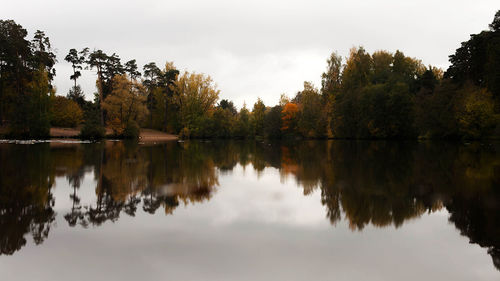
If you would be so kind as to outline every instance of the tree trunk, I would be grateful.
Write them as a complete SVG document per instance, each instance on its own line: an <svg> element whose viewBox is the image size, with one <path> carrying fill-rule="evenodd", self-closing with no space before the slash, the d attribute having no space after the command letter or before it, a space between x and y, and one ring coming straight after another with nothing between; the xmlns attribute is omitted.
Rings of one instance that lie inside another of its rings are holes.
<svg viewBox="0 0 500 281"><path fill-rule="evenodd" d="M74 80L73 78L74 82L74 91L76 88L76 70L74 65L73 64Z"/></svg>
<svg viewBox="0 0 500 281"><path fill-rule="evenodd" d="M152 130L153 126L153 118L152 120L153 114L152 109L153 109L151 105L151 101L150 103L149 114L149 126Z"/></svg>
<svg viewBox="0 0 500 281"><path fill-rule="evenodd" d="M4 103L3 96L3 80L0 80L2 84L1 86L0 84L0 126L4 125L3 124L4 115L3 112Z"/></svg>
<svg viewBox="0 0 500 281"><path fill-rule="evenodd" d="M164 130L167 131L168 122L167 122L168 106L168 96L166 96L165 103L165 109L164 124Z"/></svg>
<svg viewBox="0 0 500 281"><path fill-rule="evenodd" d="M98 72L99 88L99 102L100 118L101 126L105 127L104 126L104 116L102 107L103 97L103 87L102 83L101 72L100 68L98 68Z"/></svg>

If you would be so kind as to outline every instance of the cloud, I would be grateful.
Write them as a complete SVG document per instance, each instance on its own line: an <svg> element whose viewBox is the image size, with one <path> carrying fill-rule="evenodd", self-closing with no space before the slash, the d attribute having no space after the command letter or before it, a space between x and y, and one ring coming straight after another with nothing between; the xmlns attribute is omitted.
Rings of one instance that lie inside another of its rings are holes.
<svg viewBox="0 0 500 281"><path fill-rule="evenodd" d="M227 0L205 1L199 0L177 1L36 1L10 1L3 3L0 18L14 19L32 33L37 29L45 30L58 52L57 76L55 82L59 94L65 94L71 85L69 78L71 70L63 59L70 48L98 48L110 53L116 52L124 61L135 58L140 66L154 60L160 66L166 61L174 61L179 68L211 75L218 84L222 92L221 97L232 99L240 107L245 100L249 106L260 96L267 105L275 104L282 92L292 95L301 88L304 80L309 80L319 86L320 76L326 65L326 59L331 51L337 51L345 57L350 47L362 45L370 52L381 49L392 51L401 50L407 55L422 59L424 63L447 68L449 55L471 34L486 29L498 7L497 2L488 0L477 2L448 0L439 2L427 0L417 2L389 0L381 1L302 1L294 0L262 1L231 1ZM95 90L95 74L85 71L80 81L89 100Z"/></svg>

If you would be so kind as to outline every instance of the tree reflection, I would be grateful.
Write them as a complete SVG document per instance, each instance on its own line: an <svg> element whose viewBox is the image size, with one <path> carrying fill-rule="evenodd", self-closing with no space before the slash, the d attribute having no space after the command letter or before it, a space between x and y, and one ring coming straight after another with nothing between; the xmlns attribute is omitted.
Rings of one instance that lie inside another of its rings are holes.
<svg viewBox="0 0 500 281"><path fill-rule="evenodd" d="M209 199L214 188L218 183L215 166L207 154L202 151L203 145L179 145L175 143L170 143L163 146L146 146L139 148L136 143L122 142L108 142L99 145L97 151L93 151L94 155L99 155L93 160L95 179L97 183L95 191L97 197L95 204L83 207L86 211L82 223L89 223L93 225L99 225L107 221L117 221L122 211L131 216L134 216L142 201L142 210L153 215L159 207L163 207L166 214L171 214L181 201L185 204L199 202Z"/></svg>
<svg viewBox="0 0 500 281"><path fill-rule="evenodd" d="M32 147L10 147L0 144L0 163L9 163L8 165L2 164L0 175L0 254L10 255L22 248L27 242L25 236L27 232L31 234L35 243L40 245L47 237L55 217L53 209L54 201L51 191L54 177L50 172L51 162L51 155L48 146L43 146L36 150Z"/></svg>
<svg viewBox="0 0 500 281"><path fill-rule="evenodd" d="M30 232L36 243L41 243L47 236L55 216L52 208L54 201L51 191L55 176L65 176L71 189L70 193L71 207L64 217L70 226L98 226L108 221L117 221L122 213L133 216L140 210L153 215L161 208L166 215L173 214L177 206L209 201L219 184L219 174L229 172L238 165L245 167L251 166L259 174L270 168L278 169L283 180L293 178L303 190L304 196L320 191L322 203L326 208L326 216L333 225L344 219L353 231L361 231L368 225L379 227L393 226L398 228L407 221L444 208L451 214L449 219L471 242L486 248L499 269L500 251L500 170L499 143L494 145L373 141L307 141L290 143L231 141L217 142L169 142L158 145L139 145L135 143L109 141L100 143L64 145L49 144L26 146L0 145L1 163L9 163L0 173L0 229L1 253L12 254L26 244L25 235ZM95 177L95 201L82 203L80 194L83 176L91 172Z"/></svg>
<svg viewBox="0 0 500 281"><path fill-rule="evenodd" d="M294 176L296 180L304 189L304 193L308 194L318 180L322 203L327 207L327 217L333 225L341 219L343 214L352 230L361 230L368 224L380 227L392 225L399 227L406 221L418 217L427 212L432 212L445 208L450 214L450 220L471 242L487 248L497 269L500 264L500 184L500 167L499 146L475 144L466 146L446 143L381 142L346 141L318 142L313 148L307 141L296 146L289 146L284 149L281 171Z"/></svg>

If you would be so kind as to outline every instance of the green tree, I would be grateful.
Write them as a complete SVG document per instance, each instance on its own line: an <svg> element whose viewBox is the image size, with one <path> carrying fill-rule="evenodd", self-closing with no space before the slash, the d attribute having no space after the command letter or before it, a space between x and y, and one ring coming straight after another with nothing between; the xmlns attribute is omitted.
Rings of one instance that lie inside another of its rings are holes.
<svg viewBox="0 0 500 281"><path fill-rule="evenodd" d="M304 89L297 95L301 97L297 101L299 104L298 129L301 135L308 138L317 138L324 137L326 132L326 119L324 114L322 100L318 90L315 88L311 82L304 82Z"/></svg>
<svg viewBox="0 0 500 281"><path fill-rule="evenodd" d="M368 54L363 47L353 48L350 50L350 54L343 69L342 74L342 91L350 91L361 88L367 85L370 81L371 74L372 68L372 59L369 53Z"/></svg>
<svg viewBox="0 0 500 281"><path fill-rule="evenodd" d="M394 54L384 51L378 51L370 55L361 47L356 49L352 49L343 69L340 90L328 100L325 112L329 116L326 121L331 129L333 136L341 138L409 138L416 135L415 126L415 96L418 91L431 91L437 83L439 71L430 67L427 73L425 68L419 60L405 56L402 52L398 51Z"/></svg>
<svg viewBox="0 0 500 281"><path fill-rule="evenodd" d="M27 32L23 27L12 20L0 20L0 125L15 115L16 108L14 105L18 97L23 94L26 87L26 83L30 78L30 71L27 63L30 59L32 55L32 51L30 46L30 42L26 39Z"/></svg>
<svg viewBox="0 0 500 281"><path fill-rule="evenodd" d="M146 88L148 93L147 98L147 106L150 113L149 118L149 126L167 131L171 130L178 133L179 128L177 114L178 116L178 107L174 101L175 83L180 72L177 70L172 62L166 62L164 70L159 69L154 62L152 62L143 66L145 79L144 79L143 84Z"/></svg>
<svg viewBox="0 0 500 281"><path fill-rule="evenodd" d="M106 133L105 127L101 123L101 109L99 103L99 94L96 93L94 102L90 103L84 113L84 119L82 128L80 133L80 137L84 139L91 139L96 140L101 139L105 137Z"/></svg>
<svg viewBox="0 0 500 281"><path fill-rule="evenodd" d="M101 50L95 50L88 55L87 63L90 68L95 68L97 72L97 79L96 83L98 88L99 100L100 102L104 101L109 94L113 91L113 80L115 76L120 75L124 75L127 69L121 64L121 60L119 56L115 53L108 55ZM137 73L136 69L134 69L134 62L129 60L128 71L136 77ZM101 104L98 105L101 107L101 123L103 127L104 125L106 116Z"/></svg>
<svg viewBox="0 0 500 281"><path fill-rule="evenodd" d="M76 86L71 88L68 93L66 97L71 100L75 102L82 108L84 108L86 104L85 97L84 99L84 94L80 86L78 85Z"/></svg>
<svg viewBox="0 0 500 281"><path fill-rule="evenodd" d="M414 108L413 101L409 93L409 86L401 82L396 83L378 84L365 87L361 93L359 102L361 115L359 129L357 133L357 137L366 138L407 138L412 137L414 131L413 128L414 121L413 110Z"/></svg>
<svg viewBox="0 0 500 281"><path fill-rule="evenodd" d="M90 68L95 68L97 71L97 77L98 77L96 82L98 91L98 106L100 118L100 123L103 128L104 126L104 113L102 109L101 102L104 101L105 96L104 95L104 83L103 78L105 69L107 62L108 56L101 50L94 50L91 54L90 52L87 62Z"/></svg>
<svg viewBox="0 0 500 281"><path fill-rule="evenodd" d="M224 99L220 101L218 107L229 110L229 113L230 111L232 115L236 115L237 114L237 110L232 101L226 100L228 99Z"/></svg>
<svg viewBox="0 0 500 281"><path fill-rule="evenodd" d="M27 125L29 129L29 136L37 138L45 138L49 137L50 125L50 95L53 94L49 86L49 75L47 71L42 68L39 71L34 73L33 80L29 84L30 97Z"/></svg>
<svg viewBox="0 0 500 281"><path fill-rule="evenodd" d="M420 91L417 95L415 101L415 124L419 135L424 137L433 138L456 138L459 136L458 127L455 116L457 105L456 93L458 87L449 80L444 80L435 87L434 91Z"/></svg>
<svg viewBox="0 0 500 281"><path fill-rule="evenodd" d="M265 115L266 107L263 102L260 98L258 98L253 107L251 116L251 120L253 135L256 136L260 136L260 137L264 136L264 119Z"/></svg>
<svg viewBox="0 0 500 281"><path fill-rule="evenodd" d="M50 94L54 93L51 82L55 74L54 66L57 60L52 50L50 41L43 31L37 30L31 43L26 40L27 31L13 21L9 20L5 21L1 20L0 25L0 124L8 120L11 134L16 137L33 137L40 138L49 136L49 114Z"/></svg>
<svg viewBox="0 0 500 281"><path fill-rule="evenodd" d="M495 15L493 22L490 25L490 31L483 31L478 34L472 34L468 41L462 42L461 47L456 50L454 54L450 55L450 62L451 64L445 73L445 78L450 78L457 84L462 85L467 81L471 81L477 86L487 88L492 94L497 104L500 102L500 38L499 25L500 9Z"/></svg>
<svg viewBox="0 0 500 281"><path fill-rule="evenodd" d="M392 54L386 51L377 51L372 54L373 68L373 72L371 76L371 82L374 84L378 84L387 83L391 76L393 70L392 67L394 62L394 58Z"/></svg>
<svg viewBox="0 0 500 281"><path fill-rule="evenodd" d="M370 83L372 64L371 56L361 47L357 48L352 48L343 68L341 90L334 98L332 102L331 115L331 125L334 136L342 138L354 138L358 135L360 118L359 99L361 89Z"/></svg>
<svg viewBox="0 0 500 281"><path fill-rule="evenodd" d="M342 79L341 75L342 71L342 57L335 52L332 53L327 61L327 68L326 72L322 73L321 88L321 93L324 97L330 95L337 93L340 89Z"/></svg>
<svg viewBox="0 0 500 281"><path fill-rule="evenodd" d="M234 136L238 138L247 138L251 137L250 113L246 107L245 103L243 107L238 114L236 123L234 131Z"/></svg>
<svg viewBox="0 0 500 281"><path fill-rule="evenodd" d="M77 86L77 80L81 75L80 69L81 70L83 69L82 64L86 62L86 57L88 54L89 49L88 48L84 48L83 50L79 52L75 49L70 49L69 52L64 59L66 61L70 63L72 67L73 73L70 77L70 79L74 81L74 88L78 87Z"/></svg>
<svg viewBox="0 0 500 281"><path fill-rule="evenodd" d="M47 37L43 31L37 30L34 35L34 38L31 43L33 55L32 62L32 70L36 72L41 69L47 73L47 79L49 84L49 88L52 89L52 85L50 84L53 79L55 75L55 70L54 66L57 61L56 56L53 52L49 37Z"/></svg>
<svg viewBox="0 0 500 281"><path fill-rule="evenodd" d="M143 66L144 77L143 84L146 88L148 92L147 99L147 107L150 113L149 118L149 127L153 129L153 115L155 114L157 107L157 103L159 99L165 99L161 95L161 90L158 86L159 75L161 77L161 70L157 66L155 62L151 62ZM164 114L164 109L158 113L162 115ZM167 103L166 98L165 100L162 105ZM166 119L166 113L164 117Z"/></svg>
<svg viewBox="0 0 500 281"><path fill-rule="evenodd" d="M281 120L282 122L281 117L282 107L279 105L269 108L267 108L264 119L264 136L268 138L274 139L278 139L281 138L281 127L282 125Z"/></svg>
<svg viewBox="0 0 500 281"><path fill-rule="evenodd" d="M232 137L235 124L236 120L235 116L232 111L228 108L223 108L219 106L213 111L212 118L214 126L213 129L213 133L209 136L220 138L228 138Z"/></svg>
<svg viewBox="0 0 500 281"><path fill-rule="evenodd" d="M141 76L141 74L138 70L138 67L135 59L132 60L128 61L127 61L124 66L124 72L133 80L135 80Z"/></svg>

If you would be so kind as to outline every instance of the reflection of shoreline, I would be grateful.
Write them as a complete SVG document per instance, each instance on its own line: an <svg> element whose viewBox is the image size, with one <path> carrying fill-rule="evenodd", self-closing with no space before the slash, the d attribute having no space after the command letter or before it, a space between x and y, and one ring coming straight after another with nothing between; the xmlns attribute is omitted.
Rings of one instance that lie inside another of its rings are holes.
<svg viewBox="0 0 500 281"><path fill-rule="evenodd" d="M321 191L321 202L327 209L327 217L333 225L341 219L347 220L352 230L361 230L369 224L379 227L400 226L407 221L444 208L450 213L450 220L471 242L487 248L497 267L500 247L500 208L499 179L500 159L497 145L472 144L467 146L442 143L391 142L385 141L307 141L296 143L263 143L239 141L219 142L171 142L158 145L139 145L135 143L107 141L93 144L57 143L17 146L0 143L0 156L3 163L11 163L0 180L3 187L0 196L2 205L12 207L0 209L1 229L12 229L11 236L0 237L4 241L18 241L16 246L2 248L2 254L11 254L22 247L25 234L39 227L43 227L42 237L47 237L54 214L50 215L53 202L51 191L55 176L65 176L72 190L70 198L72 205L71 212L64 216L70 226L99 225L106 221L117 221L123 211L133 217L139 208L148 213L155 213L160 207L169 215L181 204L197 203L210 200L219 184L218 173L230 171L238 164L244 166L251 164L256 173L263 173L266 167L278 168L282 178L292 177L302 188L305 196L316 190ZM96 183L96 201L90 205L81 205L78 192L84 173L90 170L94 172ZM13 215L28 223L21 229L11 222ZM29 172L29 176L18 174L20 170ZM14 204L11 198L17 198L19 202Z"/></svg>
<svg viewBox="0 0 500 281"><path fill-rule="evenodd" d="M498 157L498 144L487 146L478 143L467 147L442 143L435 145L411 143L385 142L346 142L338 141L318 148L302 143L306 148L287 149L283 154L282 171L294 175L297 182L303 186L305 195L311 192L318 184L322 194L322 203L327 206L327 216L333 225L344 216L352 230L361 230L368 224L380 227L393 225L397 228L408 220L419 217L424 213L437 211L445 207L450 214L450 220L461 233L469 238L470 242L487 248L497 269L500 269L500 190L496 187L500 186L500 157Z"/></svg>

